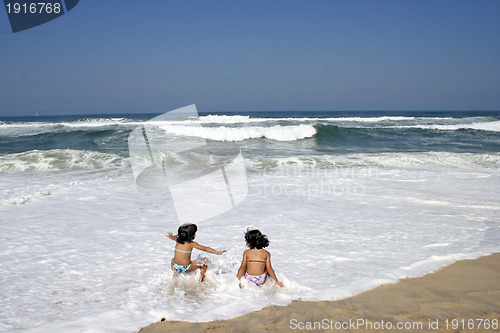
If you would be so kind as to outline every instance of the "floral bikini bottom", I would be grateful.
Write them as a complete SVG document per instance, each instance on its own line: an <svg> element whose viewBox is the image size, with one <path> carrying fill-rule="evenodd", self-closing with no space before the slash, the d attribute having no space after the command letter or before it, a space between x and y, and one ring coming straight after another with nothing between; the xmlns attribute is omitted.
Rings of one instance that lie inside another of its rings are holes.
<svg viewBox="0 0 500 333"><path fill-rule="evenodd" d="M263 284L265 282L266 278L266 272L265 272L261 275L251 275L247 273L245 273L245 279L250 282L254 283L259 286Z"/></svg>

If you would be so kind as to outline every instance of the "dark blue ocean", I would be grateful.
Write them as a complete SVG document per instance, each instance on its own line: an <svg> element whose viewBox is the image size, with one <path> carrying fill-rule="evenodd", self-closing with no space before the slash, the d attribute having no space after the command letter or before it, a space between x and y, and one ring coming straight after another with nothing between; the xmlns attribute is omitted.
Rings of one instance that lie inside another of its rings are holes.
<svg viewBox="0 0 500 333"><path fill-rule="evenodd" d="M310 155L359 153L406 152L432 152L487 153L500 151L500 112L446 112L442 111L430 112L383 112L313 112L309 111L299 112L287 111L283 112L229 112L213 114L200 113L201 125L212 131L200 135L208 139L238 142L251 155ZM119 115L108 115L49 116L0 118L0 156L36 150L41 151L73 150L112 153L122 157L127 157L127 138L131 131L141 123L158 115L152 114L133 114ZM5 165L0 165L0 170L6 170Z"/></svg>

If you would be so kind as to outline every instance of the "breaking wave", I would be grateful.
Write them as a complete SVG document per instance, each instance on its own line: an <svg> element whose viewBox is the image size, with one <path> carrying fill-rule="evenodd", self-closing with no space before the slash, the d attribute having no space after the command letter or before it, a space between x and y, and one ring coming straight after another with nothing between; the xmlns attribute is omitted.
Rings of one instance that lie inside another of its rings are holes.
<svg viewBox="0 0 500 333"><path fill-rule="evenodd" d="M160 126L163 130L169 134L184 136L190 136L219 141L241 141L249 139L265 138L278 141L293 141L311 137L315 135L317 131L313 125L302 124L295 126L285 126L277 125L270 127L257 126L239 127L228 127L224 126L214 127L210 127L175 125L168 125Z"/></svg>
<svg viewBox="0 0 500 333"><path fill-rule="evenodd" d="M55 171L78 170L95 170L117 168L121 168L127 165L127 161L124 157L114 154L90 151L74 150L66 149L64 150L56 149L47 151L33 150L20 153L0 155L0 172L13 171Z"/></svg>
<svg viewBox="0 0 500 333"><path fill-rule="evenodd" d="M496 170L500 169L500 154L482 154L460 153L436 152L430 152L426 153L396 153L374 154L355 154L333 155L303 156L294 156L275 158L259 158L245 161L247 168L254 171L272 169L294 168L319 169L331 169L365 167L390 168L402 168L450 166L459 168L468 167Z"/></svg>

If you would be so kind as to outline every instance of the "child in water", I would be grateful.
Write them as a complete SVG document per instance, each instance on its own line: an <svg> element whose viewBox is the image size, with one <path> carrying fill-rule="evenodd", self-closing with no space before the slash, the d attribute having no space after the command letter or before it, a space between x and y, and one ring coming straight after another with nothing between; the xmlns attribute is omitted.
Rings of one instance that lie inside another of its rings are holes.
<svg viewBox="0 0 500 333"><path fill-rule="evenodd" d="M176 272L183 273L189 273L198 269L200 269L201 275L201 281L203 281L208 267L204 262L196 260L191 261L191 253L193 248L195 248L207 252L219 255L223 254L227 250L218 251L206 246L201 245L193 241L195 238L197 230L197 226L194 224L183 224L178 229L178 233L176 236L169 232L168 231L167 237L177 242L174 251L174 257L171 262L171 269Z"/></svg>
<svg viewBox="0 0 500 333"><path fill-rule="evenodd" d="M247 280L254 283L259 286L265 282L268 274L281 288L283 285L277 278L271 264L271 256L269 252L263 249L269 245L269 241L266 235L262 234L259 230L253 229L254 230L247 229L245 236L246 244L250 248L244 251L242 262L237 274L237 278L241 279L244 273L246 281Z"/></svg>

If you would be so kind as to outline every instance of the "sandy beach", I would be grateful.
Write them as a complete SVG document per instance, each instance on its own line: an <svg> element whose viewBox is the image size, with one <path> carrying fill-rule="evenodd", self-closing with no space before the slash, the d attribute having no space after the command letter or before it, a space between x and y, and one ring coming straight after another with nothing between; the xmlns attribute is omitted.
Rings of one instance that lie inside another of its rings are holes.
<svg viewBox="0 0 500 333"><path fill-rule="evenodd" d="M422 277L405 279L395 284L385 285L346 299L335 301L318 301L314 302L296 301L287 306L272 306L233 319L196 323L165 320L141 329L140 333L183 332L287 332L301 331L318 332L322 331L367 332L391 331L398 332L500 332L500 254L496 253L473 260L462 260Z"/></svg>

